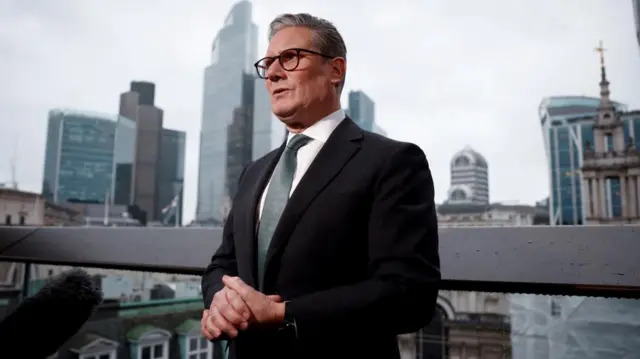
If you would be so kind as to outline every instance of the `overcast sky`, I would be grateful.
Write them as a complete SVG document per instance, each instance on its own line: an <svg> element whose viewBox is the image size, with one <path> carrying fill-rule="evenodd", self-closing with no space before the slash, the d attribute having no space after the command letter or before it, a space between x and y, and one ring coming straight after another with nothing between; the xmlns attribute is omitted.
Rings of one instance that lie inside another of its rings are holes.
<svg viewBox="0 0 640 359"><path fill-rule="evenodd" d="M537 109L542 97L554 95L598 95L599 67L594 47L603 39L613 99L640 109L640 54L635 37L631 0L384 0L316 1L254 0L254 19L260 29L260 55L266 48L266 27L272 18L282 12L307 12L332 20L345 37L348 50L348 71L345 94L352 89L362 89L376 101L376 120L392 138L418 143L426 153L434 175L437 202L444 200L449 184L449 160L456 151L469 144L489 160L490 188L492 201L517 200L531 204L549 195L548 173ZM186 178L185 221L194 218L203 76L212 42L235 0L118 0L1 0L0 9L0 183L10 179L10 158L16 143L18 147L17 179L22 190L41 191L48 109L61 106L117 114L119 94L128 89L131 79L156 82L156 104L165 110L165 127L186 130L188 138Z"/></svg>

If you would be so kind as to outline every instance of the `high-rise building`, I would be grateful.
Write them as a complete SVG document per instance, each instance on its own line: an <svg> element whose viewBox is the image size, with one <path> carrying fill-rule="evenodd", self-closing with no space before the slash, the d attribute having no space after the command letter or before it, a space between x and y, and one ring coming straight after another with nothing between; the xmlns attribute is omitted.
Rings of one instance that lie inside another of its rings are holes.
<svg viewBox="0 0 640 359"><path fill-rule="evenodd" d="M112 204L121 205L128 205L132 203L132 189L133 167L135 159L136 121L123 116L118 116L115 133L113 169L112 194Z"/></svg>
<svg viewBox="0 0 640 359"><path fill-rule="evenodd" d="M640 143L634 139L635 134L640 132L640 111L621 112L625 106L611 101L605 69L602 64L600 87L601 98L568 97L548 99L541 108L548 157L551 168L552 193L548 201L553 224L604 224L639 223L640 204L637 197L640 172L640 158L636 149ZM511 321L513 358L551 358L618 357L631 356L639 351L637 317L640 307L640 301L627 299L578 297L574 296L547 296L523 294L511 294Z"/></svg>
<svg viewBox="0 0 640 359"><path fill-rule="evenodd" d="M551 225L575 225L584 223L586 214L583 208L582 201L583 194L581 169L583 162L585 146L587 142L593 143L593 128L600 104L600 98L578 96L546 97L540 105L539 111L549 172L550 193L549 200L549 216ZM621 112L620 118L626 139L633 138L636 146L640 146L640 139L635 135L640 133L640 112L636 111L627 112L627 105L612 101L612 105L617 112Z"/></svg>
<svg viewBox="0 0 640 359"><path fill-rule="evenodd" d="M46 199L57 203L66 202L70 200L104 202L109 196L112 183L112 169L114 157L113 151L116 128L116 117L97 113L67 109L54 109L49 112L42 191Z"/></svg>
<svg viewBox="0 0 640 359"><path fill-rule="evenodd" d="M367 94L359 90L357 91L350 91L348 97L348 108L344 110L346 115L349 117L364 130L378 134L387 137L388 135L386 131L375 122L375 103Z"/></svg>
<svg viewBox="0 0 640 359"><path fill-rule="evenodd" d="M150 82L142 81L132 81L130 88L131 92L134 92L138 94L138 101L139 105L149 105L153 106L155 99L155 84Z"/></svg>
<svg viewBox="0 0 640 359"><path fill-rule="evenodd" d="M447 204L474 204L489 205L488 163L482 155L468 146L467 146L452 157L450 164L451 187L448 192Z"/></svg>
<svg viewBox="0 0 640 359"><path fill-rule="evenodd" d="M584 214L587 224L612 223L640 223L640 154L637 150L633 137L625 135L625 128L621 118L623 113L617 112L610 98L609 83L607 79L602 46L600 46L601 63L600 102L593 126L593 142L585 143L581 172L584 191Z"/></svg>
<svg viewBox="0 0 640 359"><path fill-rule="evenodd" d="M611 101L603 60L601 68L600 98L574 97L557 97L544 100L540 110L551 177L551 194L548 200L540 201L541 206L548 202L552 224L592 224L629 222L622 205L624 197L631 203L631 182L627 180L635 174L637 180L639 158L634 148L639 143L629 139L640 132L640 111L622 112L627 106ZM514 358L533 359L542 358L557 359L620 357L633 357L640 349L637 339L638 335L637 314L640 310L640 301L630 299L511 294L511 335ZM622 182L626 183L628 192L622 193Z"/></svg>
<svg viewBox="0 0 640 359"><path fill-rule="evenodd" d="M224 26L217 34L213 42L210 65L205 69L202 120L200 139L198 194L196 217L197 222L219 225L223 222L240 173L249 162L262 156L272 149L275 142L273 128L277 128L270 109L269 98L265 88L264 80L257 78L253 64L258 60L257 51L257 27L252 20L252 4L248 1L240 1L233 6L225 21Z"/></svg>
<svg viewBox="0 0 640 359"><path fill-rule="evenodd" d="M134 121L136 130L133 167L132 165L132 181L130 189L130 204L134 204L147 213L148 220L152 221L158 219L157 215L160 204L158 200L158 172L160 161L160 154L162 142L163 118L163 111L153 103L155 96L155 85L148 82L133 81L130 90L120 95L119 115Z"/></svg>
<svg viewBox="0 0 640 359"><path fill-rule="evenodd" d="M352 119L356 123L362 128L367 131L374 132L375 116L375 104L372 99L363 92L364 91L350 91L348 97L348 103L349 107L348 114Z"/></svg>
<svg viewBox="0 0 640 359"><path fill-rule="evenodd" d="M253 159L254 160L262 156L283 144L283 141L288 133L287 129L281 121L272 113L271 104L271 99L266 86L265 80L256 76L254 80L253 111L253 133L252 137Z"/></svg>
<svg viewBox="0 0 640 359"><path fill-rule="evenodd" d="M135 204L146 213L147 221L161 220L161 209L172 203L176 195L181 192L183 183L186 133L162 128L162 110L153 105L155 84L145 82L132 82L131 91L121 94L119 114L115 116L75 110L50 110L44 170L43 193L49 201L62 202L107 203L121 207ZM181 210L182 199L180 195L179 202ZM139 104L141 98L145 103Z"/></svg>
<svg viewBox="0 0 640 359"><path fill-rule="evenodd" d="M159 165L157 182L158 194L158 205L155 210L155 218L162 220L167 225L175 225L176 219L180 227L182 224L183 194L186 146L186 133L182 131L178 131L169 129L163 129L162 134L160 157L161 160ZM171 212L172 215L167 216L161 211L171 205L172 201L177 198L177 206L176 210Z"/></svg>
<svg viewBox="0 0 640 359"><path fill-rule="evenodd" d="M633 12L634 19L636 32L636 36L639 46L640 44L640 0L632 0Z"/></svg>
<svg viewBox="0 0 640 359"><path fill-rule="evenodd" d="M253 135L254 131L253 124L253 105L255 85L255 77L248 74L243 74L243 97L240 106L234 110L231 124L227 128L227 150L225 170L226 173L225 184L226 195L230 198L234 197L237 190L237 182L245 166L251 162L253 157Z"/></svg>

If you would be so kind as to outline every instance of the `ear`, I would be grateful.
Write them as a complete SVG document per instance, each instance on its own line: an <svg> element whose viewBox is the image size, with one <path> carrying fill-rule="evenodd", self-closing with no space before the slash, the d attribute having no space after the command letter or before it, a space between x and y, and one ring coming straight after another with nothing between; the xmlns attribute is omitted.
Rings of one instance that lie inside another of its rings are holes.
<svg viewBox="0 0 640 359"><path fill-rule="evenodd" d="M344 81L346 72L346 61L343 57L339 57L332 60L331 84L336 85Z"/></svg>

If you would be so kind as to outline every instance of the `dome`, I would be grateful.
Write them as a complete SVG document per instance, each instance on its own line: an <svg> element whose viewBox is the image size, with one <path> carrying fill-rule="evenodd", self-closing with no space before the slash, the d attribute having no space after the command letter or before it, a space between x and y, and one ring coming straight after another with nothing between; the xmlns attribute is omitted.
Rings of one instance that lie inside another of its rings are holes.
<svg viewBox="0 0 640 359"><path fill-rule="evenodd" d="M447 195L448 201L453 203L456 202L466 202L471 200L473 196L473 191L470 186L466 185L453 185L449 190Z"/></svg>
<svg viewBox="0 0 640 359"><path fill-rule="evenodd" d="M451 167L468 166L478 166L482 167L487 168L488 166L486 159L481 154L474 150L470 146L466 146L465 148L456 153L453 157L451 161Z"/></svg>

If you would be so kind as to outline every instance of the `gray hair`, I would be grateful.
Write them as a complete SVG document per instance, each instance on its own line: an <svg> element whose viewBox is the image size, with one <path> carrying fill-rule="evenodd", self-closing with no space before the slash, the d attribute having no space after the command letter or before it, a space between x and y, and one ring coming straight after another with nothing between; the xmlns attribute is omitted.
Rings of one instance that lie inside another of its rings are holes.
<svg viewBox="0 0 640 359"><path fill-rule="evenodd" d="M306 13L290 14L286 13L277 17L270 23L268 37L270 41L276 33L285 28L292 27L302 27L310 29L313 33L312 38L312 44L320 52L325 55L333 57L341 57L346 59L347 52L345 43L340 33L334 25L329 21ZM338 94L341 94L345 80L337 85Z"/></svg>

